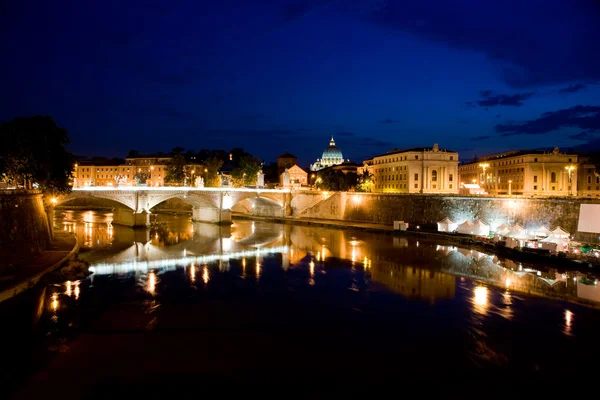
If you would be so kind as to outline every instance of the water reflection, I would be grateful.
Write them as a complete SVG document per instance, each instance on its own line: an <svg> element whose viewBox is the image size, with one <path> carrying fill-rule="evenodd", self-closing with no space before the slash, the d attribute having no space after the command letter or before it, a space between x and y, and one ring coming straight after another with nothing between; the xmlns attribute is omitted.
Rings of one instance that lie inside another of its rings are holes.
<svg viewBox="0 0 600 400"><path fill-rule="evenodd" d="M473 293L474 293L473 298L474 311L483 315L487 314L488 306L488 300L489 292L487 287L483 286L478 286L474 288Z"/></svg>
<svg viewBox="0 0 600 400"><path fill-rule="evenodd" d="M248 262L252 263L255 277L259 279L263 273L265 260L281 255L279 264L284 270L308 267L308 283L313 285L317 264L325 272L330 265L347 263L347 267L356 267L368 273L371 280L394 292L410 298L421 298L433 303L437 300L454 298L456 291L456 277L470 278L509 290L502 297L502 307L497 311L508 318L511 314L509 303L511 292L523 292L544 295L600 301L600 289L595 278L579 273L536 268L472 249L463 248L450 244L409 237L392 237L369 233L267 223L252 221L236 221L231 227L202 223L192 223L187 217L155 216L156 222L152 230L136 230L110 225L111 213L80 213L65 210L57 219L56 223L79 235L84 245L95 251L82 255L92 263L92 269L96 275L123 274L134 272L143 276L148 273L148 292L156 291L156 271L169 271L185 265L210 265L216 262L219 272L227 272L233 267L229 260L241 260L234 264L238 274L246 278ZM485 286L475 289L473 303L479 313L489 312ZM190 282L195 283L197 267L190 267ZM203 282L210 278L206 266L202 274ZM74 291L77 287L73 286L67 291Z"/></svg>

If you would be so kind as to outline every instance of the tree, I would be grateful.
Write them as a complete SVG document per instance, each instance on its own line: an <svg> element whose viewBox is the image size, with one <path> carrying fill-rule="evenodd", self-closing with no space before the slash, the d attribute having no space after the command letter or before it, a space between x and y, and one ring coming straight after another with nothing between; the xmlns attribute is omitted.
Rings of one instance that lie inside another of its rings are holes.
<svg viewBox="0 0 600 400"><path fill-rule="evenodd" d="M176 147L172 149L172 153L175 155L178 155L183 153L185 149L182 147L178 147L180 146Z"/></svg>
<svg viewBox="0 0 600 400"><path fill-rule="evenodd" d="M350 173L344 174L342 171L329 169L324 170L319 172L316 182L317 188L329 191L346 191L353 190L357 183L357 173Z"/></svg>
<svg viewBox="0 0 600 400"><path fill-rule="evenodd" d="M182 185L184 181L185 175L184 166L185 168L185 156L182 154L175 154L165 168L166 171L165 176L165 184L170 185Z"/></svg>
<svg viewBox="0 0 600 400"><path fill-rule="evenodd" d="M218 174L219 169L224 165L222 160L214 156L207 159L204 164L205 168L204 177L205 183L205 187L220 187L220 178Z"/></svg>
<svg viewBox="0 0 600 400"><path fill-rule="evenodd" d="M372 192L373 178L369 171L365 169L362 174L358 174L357 176L357 180L356 191L361 192Z"/></svg>
<svg viewBox="0 0 600 400"><path fill-rule="evenodd" d="M138 171L134 176L135 182L136 180L136 185L143 185L147 184L147 180L149 179L149 176L147 172L143 171Z"/></svg>
<svg viewBox="0 0 600 400"><path fill-rule="evenodd" d="M134 149L130 149L128 153L128 158L134 158L139 157L140 154L139 151L138 151Z"/></svg>
<svg viewBox="0 0 600 400"><path fill-rule="evenodd" d="M233 183L235 188L236 187L253 186L257 184L258 174L262 167L261 161L257 158L247 155L241 157L239 161L239 166L233 170L231 174L234 181Z"/></svg>
<svg viewBox="0 0 600 400"><path fill-rule="evenodd" d="M22 185L26 188L38 187L45 193L65 193L71 190L70 183L75 157L64 148L70 141L66 130L57 126L51 117L34 116L36 117L18 117L9 122L0 124L0 176L11 184Z"/></svg>

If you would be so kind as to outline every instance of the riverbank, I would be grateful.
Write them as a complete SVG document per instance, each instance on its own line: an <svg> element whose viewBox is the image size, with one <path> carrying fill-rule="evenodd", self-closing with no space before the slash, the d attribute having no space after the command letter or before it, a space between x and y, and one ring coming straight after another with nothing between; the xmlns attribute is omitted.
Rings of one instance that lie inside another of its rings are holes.
<svg viewBox="0 0 600 400"><path fill-rule="evenodd" d="M60 232L56 232L50 246L31 261L24 264L11 266L9 270L3 269L0 279L0 303L12 298L36 285L44 275L55 270L74 257L77 253L79 249L79 243L76 236L68 233Z"/></svg>

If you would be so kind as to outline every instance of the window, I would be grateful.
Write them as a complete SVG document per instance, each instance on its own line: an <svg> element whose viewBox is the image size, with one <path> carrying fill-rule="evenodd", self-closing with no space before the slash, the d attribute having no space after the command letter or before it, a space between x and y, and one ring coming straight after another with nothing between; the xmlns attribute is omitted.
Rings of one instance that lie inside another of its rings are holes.
<svg viewBox="0 0 600 400"><path fill-rule="evenodd" d="M432 170L431 177L432 182L437 182L437 172L436 170ZM435 189L435 186L434 187Z"/></svg>
<svg viewBox="0 0 600 400"><path fill-rule="evenodd" d="M453 185L451 184L449 184L449 189L452 189Z"/></svg>
<svg viewBox="0 0 600 400"><path fill-rule="evenodd" d="M533 176L533 182L536 183L538 182L537 176Z"/></svg>
<svg viewBox="0 0 600 400"><path fill-rule="evenodd" d="M589 186L588 185L587 190L591 190L591 186Z"/></svg>
<svg viewBox="0 0 600 400"><path fill-rule="evenodd" d="M597 176L596 179L596 184L599 184L600 182L600 177Z"/></svg>
<svg viewBox="0 0 600 400"><path fill-rule="evenodd" d="M591 181L592 177L588 175L587 183L590 184L591 184Z"/></svg>
<svg viewBox="0 0 600 400"><path fill-rule="evenodd" d="M553 172L551 174L551 183L556 183L556 174L557 173ZM553 189L554 191L554 188Z"/></svg>
<svg viewBox="0 0 600 400"><path fill-rule="evenodd" d="M534 158L534 162L538 162L538 158Z"/></svg>
<svg viewBox="0 0 600 400"><path fill-rule="evenodd" d="M452 157L451 155L449 159L452 161L454 159L453 155Z"/></svg>
<svg viewBox="0 0 600 400"><path fill-rule="evenodd" d="M415 173L414 176L414 180L417 181L418 181L419 177L418 179L418 173Z"/></svg>
<svg viewBox="0 0 600 400"><path fill-rule="evenodd" d="M418 188L418 183L415 183L414 186L415 189Z"/></svg>
<svg viewBox="0 0 600 400"><path fill-rule="evenodd" d="M419 156L417 155L415 155L415 159L418 160L419 158Z"/></svg>
<svg viewBox="0 0 600 400"><path fill-rule="evenodd" d="M571 163L572 161L571 157L570 159L569 157L568 162Z"/></svg>
<svg viewBox="0 0 600 400"><path fill-rule="evenodd" d="M448 178L449 182L451 182L453 181L453 174L449 174L449 180ZM451 189L451 184L450 187Z"/></svg>
<svg viewBox="0 0 600 400"><path fill-rule="evenodd" d="M533 188L534 190L538 190L538 186L536 185L534 185Z"/></svg>

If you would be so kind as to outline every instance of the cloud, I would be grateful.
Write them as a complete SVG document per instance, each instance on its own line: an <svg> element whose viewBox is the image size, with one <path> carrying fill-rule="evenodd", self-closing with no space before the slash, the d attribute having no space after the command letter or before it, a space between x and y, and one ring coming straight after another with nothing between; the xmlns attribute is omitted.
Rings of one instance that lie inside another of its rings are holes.
<svg viewBox="0 0 600 400"><path fill-rule="evenodd" d="M554 131L563 128L579 128L593 132L600 131L600 106L585 106L579 105L572 108L543 113L539 118L520 123L508 124L499 124L495 126L495 131L502 134L502 136L525 135L538 135Z"/></svg>
<svg viewBox="0 0 600 400"><path fill-rule="evenodd" d="M250 114L245 114L240 116L240 120L243 121L256 121L260 119L262 119L266 116L262 113L248 113Z"/></svg>
<svg viewBox="0 0 600 400"><path fill-rule="evenodd" d="M400 122L400 121L392 119L393 118L386 117L386 118L378 122L385 124L392 124Z"/></svg>
<svg viewBox="0 0 600 400"><path fill-rule="evenodd" d="M559 93L564 94L576 93L577 92L586 88L586 85L579 83L577 83L577 84L566 87L559 90Z"/></svg>
<svg viewBox="0 0 600 400"><path fill-rule="evenodd" d="M569 135L569 138L575 140L588 141L593 140L598 138L598 132L588 131L582 131L582 132L575 134Z"/></svg>
<svg viewBox="0 0 600 400"><path fill-rule="evenodd" d="M497 2L451 1L428 0L412 1L381 0L385 6L373 7L363 17L381 27L424 38L456 49L485 54L497 66L499 78L513 87L529 87L600 79L600 59L597 52L597 39L600 35L600 16L598 3L594 1L582 1L574 3L562 0L538 0L534 1L506 0Z"/></svg>
<svg viewBox="0 0 600 400"><path fill-rule="evenodd" d="M523 105L523 101L528 99L533 96L534 92L524 93L519 93L511 95L497 94L490 90L484 90L479 93L483 99L477 101L477 104L482 107L509 106L519 107Z"/></svg>
<svg viewBox="0 0 600 400"><path fill-rule="evenodd" d="M469 101L468 101L464 102L464 103L467 108L473 108L477 106L473 103L474 102Z"/></svg>
<svg viewBox="0 0 600 400"><path fill-rule="evenodd" d="M481 135L483 136L479 136L471 138L471 140L475 141L478 140L484 140L489 139L492 137L488 135Z"/></svg>

